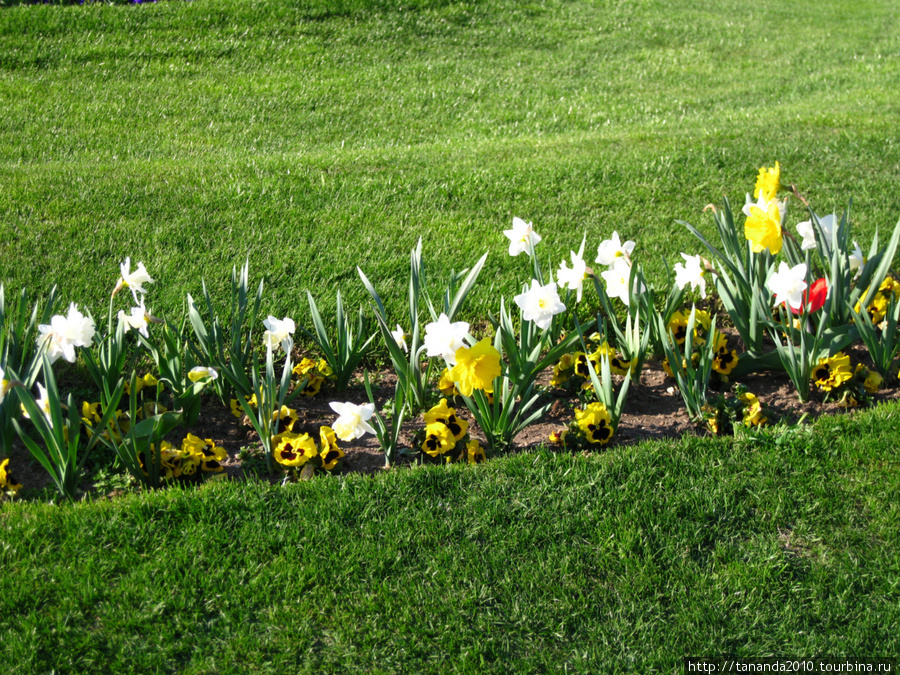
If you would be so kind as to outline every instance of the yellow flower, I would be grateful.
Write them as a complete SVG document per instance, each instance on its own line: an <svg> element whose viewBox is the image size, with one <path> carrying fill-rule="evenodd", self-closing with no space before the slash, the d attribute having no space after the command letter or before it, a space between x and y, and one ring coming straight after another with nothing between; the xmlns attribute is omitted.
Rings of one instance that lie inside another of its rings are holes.
<svg viewBox="0 0 900 675"><path fill-rule="evenodd" d="M446 399L442 398L439 404L435 406L424 414L424 419L427 425L439 422L447 426L454 438L454 442L458 442L466 435L468 428L468 422L457 417L455 408L449 408Z"/></svg>
<svg viewBox="0 0 900 675"><path fill-rule="evenodd" d="M297 364L296 364L292 370L292 373L301 377L305 375L316 367L316 363L312 360L308 358L304 358Z"/></svg>
<svg viewBox="0 0 900 675"><path fill-rule="evenodd" d="M575 418L577 426L581 429L588 441L593 444L607 444L612 437L613 431L611 424L611 418L605 406L601 403L592 403L586 406L584 410L575 409Z"/></svg>
<svg viewBox="0 0 900 675"><path fill-rule="evenodd" d="M324 469L328 471L332 470L337 464L339 460L346 455L338 445L335 433L331 427L323 425L320 429L320 442L321 450L320 455Z"/></svg>
<svg viewBox="0 0 900 675"><path fill-rule="evenodd" d="M317 362L316 366L320 374L327 378L332 376L334 374L333 370L326 360L323 358Z"/></svg>
<svg viewBox="0 0 900 675"><path fill-rule="evenodd" d="M743 424L748 427L755 426L759 426L765 423L767 419L762 412L762 405L758 398L753 394L749 392L745 392L737 397L746 405L743 414Z"/></svg>
<svg viewBox="0 0 900 675"><path fill-rule="evenodd" d="M447 426L439 422L435 422L426 425L426 436L420 448L430 456L434 457L445 454L455 446L455 441L452 434Z"/></svg>
<svg viewBox="0 0 900 675"><path fill-rule="evenodd" d="M198 459L203 471L213 473L221 472L225 469L221 464L227 457L227 451L222 447L216 446L213 440L209 439L202 439L189 433L184 440L182 444L182 451L186 454L193 455Z"/></svg>
<svg viewBox="0 0 900 675"><path fill-rule="evenodd" d="M813 369L811 378L818 389L829 392L839 387L845 382L851 379L853 374L850 367L850 357L838 351L834 356L823 358L819 360L817 364Z"/></svg>
<svg viewBox="0 0 900 675"><path fill-rule="evenodd" d="M560 445L564 444L568 431L566 428L561 430L554 431L549 434L549 443L556 445Z"/></svg>
<svg viewBox="0 0 900 675"><path fill-rule="evenodd" d="M8 470L9 458L0 461L0 493L9 492L16 494L22 487L22 485L17 483L14 477L9 472Z"/></svg>
<svg viewBox="0 0 900 675"><path fill-rule="evenodd" d="M312 397L320 393L321 387L325 380L325 377L318 375L314 375L309 378L306 386L303 390L303 394L308 397Z"/></svg>
<svg viewBox="0 0 900 675"><path fill-rule="evenodd" d="M862 364L858 364L854 372L854 376L864 376L863 384L862 385L865 391L869 394L875 394L880 388L883 382L883 378L878 372L868 369Z"/></svg>
<svg viewBox="0 0 900 675"><path fill-rule="evenodd" d="M158 382L157 378L150 373L146 373L142 378L136 378L136 394L141 392L144 387L153 387L157 386ZM131 394L130 380L125 382L124 392L129 395Z"/></svg>
<svg viewBox="0 0 900 675"><path fill-rule="evenodd" d="M277 462L283 465L291 467L302 466L317 455L318 451L315 442L309 434L294 434L290 432L285 432L272 437L273 445L272 455Z"/></svg>
<svg viewBox="0 0 900 675"><path fill-rule="evenodd" d="M500 354L492 345L490 338L484 338L471 348L462 347L455 352L456 364L450 372L448 377L455 383L463 396L471 397L475 389L483 390L487 393L493 393L493 379L501 375Z"/></svg>
<svg viewBox="0 0 900 675"><path fill-rule="evenodd" d="M750 214L745 223L745 238L751 242L752 251L758 253L767 249L774 255L778 253L782 246L782 239L781 216L777 202L773 201L768 206L766 212L757 206L751 206Z"/></svg>
<svg viewBox="0 0 900 675"><path fill-rule="evenodd" d="M717 333L716 338L716 354L714 358L712 367L717 372L723 375L729 375L738 364L739 357L735 350L728 350L728 346L727 337L721 333Z"/></svg>
<svg viewBox="0 0 900 675"><path fill-rule="evenodd" d="M468 463L472 465L482 463L486 460L486 455L484 450L478 441L473 439L466 446Z"/></svg>
<svg viewBox="0 0 900 675"><path fill-rule="evenodd" d="M439 381L437 387L443 396L454 396L459 395L459 391L453 381L449 377L449 368L444 368L440 375Z"/></svg>
<svg viewBox="0 0 900 675"><path fill-rule="evenodd" d="M562 355L559 360L554 366L553 376L550 382L551 386L557 387L569 380L574 372L575 362L575 355L570 353Z"/></svg>
<svg viewBox="0 0 900 675"><path fill-rule="evenodd" d="M680 311L676 311L672 315L667 325L667 330L671 332L677 344L682 345L685 343L687 334L687 328L689 317Z"/></svg>
<svg viewBox="0 0 900 675"><path fill-rule="evenodd" d="M272 421L281 420L281 428L285 431L292 431L294 425L299 419L298 413L295 410L283 405L279 412L273 412Z"/></svg>
<svg viewBox="0 0 900 675"><path fill-rule="evenodd" d="M767 200L773 199L781 187L780 180L780 164L776 161L775 166L770 168L762 167L759 169L754 192L754 198L759 198L761 194Z"/></svg>
<svg viewBox="0 0 900 675"><path fill-rule="evenodd" d="M84 400L82 407L82 420L91 426L99 422L101 418L100 409L100 402L90 403Z"/></svg>
<svg viewBox="0 0 900 675"><path fill-rule="evenodd" d="M243 410L239 403L238 399L231 399L230 403L230 407L231 413L234 417L240 418L244 415Z"/></svg>

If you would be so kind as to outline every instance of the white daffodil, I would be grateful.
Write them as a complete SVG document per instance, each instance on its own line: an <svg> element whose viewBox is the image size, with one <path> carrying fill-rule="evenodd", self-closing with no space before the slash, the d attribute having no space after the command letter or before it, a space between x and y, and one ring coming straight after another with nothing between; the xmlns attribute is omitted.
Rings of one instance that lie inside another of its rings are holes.
<svg viewBox="0 0 900 675"><path fill-rule="evenodd" d="M465 322L457 322L451 323L447 315L442 312L437 321L426 325L424 338L423 342L426 350L426 355L430 357L441 356L449 366L456 365L456 351L461 348L467 346L465 341L470 339L469 332L469 324Z"/></svg>
<svg viewBox="0 0 900 675"><path fill-rule="evenodd" d="M146 294L146 290L144 284L155 282L148 274L143 262L139 262L136 270L130 271L130 257L127 257L124 263L120 264L120 271L121 277L119 283L116 288L116 291L123 286L130 289L134 297L135 303L139 302L137 293Z"/></svg>
<svg viewBox="0 0 900 675"><path fill-rule="evenodd" d="M37 339L37 345L46 349L49 360L52 364L61 356L70 363L74 363L76 359L75 347L87 347L91 346L95 330L95 324L93 319L86 317L78 310L76 305L72 302L66 316L58 315L52 316L50 325L39 325L38 329L40 334Z"/></svg>
<svg viewBox="0 0 900 675"><path fill-rule="evenodd" d="M587 266L581 254L571 251L572 268L569 269L564 260L560 265L557 275L557 279L560 285L565 288L576 291L576 302L580 302L582 298L584 280L593 273Z"/></svg>
<svg viewBox="0 0 900 675"><path fill-rule="evenodd" d="M541 329L549 328L553 316L565 311L566 307L560 300L555 281L542 286L537 280L532 280L530 289L514 297L514 302L521 308L523 320L532 321Z"/></svg>
<svg viewBox="0 0 900 675"><path fill-rule="evenodd" d="M811 220L798 223L796 227L798 233L802 237L801 250L814 250L817 246L815 231L815 226ZM830 214L822 217L816 216L821 226L826 246L830 249L836 218L835 214Z"/></svg>
<svg viewBox="0 0 900 675"><path fill-rule="evenodd" d="M607 294L610 298L619 297L626 306L629 305L630 298L629 281L631 273L631 266L623 257L615 259L611 269L600 274L606 282L607 286L606 290ZM646 289L642 284L638 291L641 292Z"/></svg>
<svg viewBox="0 0 900 675"><path fill-rule="evenodd" d="M706 292L705 288L706 282L703 276L705 271L700 255L690 256L684 253L680 253L685 262L675 264L674 269L676 276L675 282L682 291L689 283L695 291L699 289L702 298L706 298Z"/></svg>
<svg viewBox="0 0 900 675"><path fill-rule="evenodd" d="M52 426L52 421L49 400L46 388L38 382L36 385L38 389L39 395L36 401L38 408L43 412L48 425ZM24 406L20 404L23 417L30 420L31 418Z"/></svg>
<svg viewBox="0 0 900 675"><path fill-rule="evenodd" d="M530 255L530 249L535 247L542 239L533 229L532 223L527 223L519 217L513 217L513 228L509 230L504 230L504 235L510 239L509 256L516 256L523 252Z"/></svg>
<svg viewBox="0 0 900 675"><path fill-rule="evenodd" d="M616 230L614 231L611 239L603 241L598 247L597 263L609 266L614 265L616 261L622 258L629 258L635 247L635 241L626 241L623 245Z"/></svg>
<svg viewBox="0 0 900 675"><path fill-rule="evenodd" d="M191 369L188 373L188 378L193 382L197 382L204 379L208 379L210 381L215 381L218 377L218 373L216 369L212 367L196 366Z"/></svg>
<svg viewBox="0 0 900 675"><path fill-rule="evenodd" d="M405 340L405 334L401 326L398 323L396 326L396 330L391 332L392 337L398 346L406 353L408 353L408 347Z"/></svg>
<svg viewBox="0 0 900 675"><path fill-rule="evenodd" d="M793 310L800 310L803 303L803 292L807 287L806 279L807 273L807 267L804 262L793 267L782 261L777 272L773 272L766 281L766 286L775 296L774 305L778 305L786 301Z"/></svg>
<svg viewBox="0 0 900 675"><path fill-rule="evenodd" d="M765 195L761 192L756 202L753 202L749 194L745 194L745 204L742 211L746 217L750 218L753 207L758 207L762 212L767 213L770 205L774 202L778 207L781 219L783 220L786 210L786 201L775 198L771 199L766 199Z"/></svg>
<svg viewBox="0 0 900 675"><path fill-rule="evenodd" d="M850 271L858 273L865 264L866 261L862 251L858 243L853 241L854 249L852 253L850 254L849 259Z"/></svg>
<svg viewBox="0 0 900 675"><path fill-rule="evenodd" d="M293 340L291 336L296 329L295 324L292 319L286 317L280 320L273 316L269 315L263 323L267 330L264 334L264 338L267 349L273 351L280 346L285 353L289 353L293 345Z"/></svg>
<svg viewBox="0 0 900 675"><path fill-rule="evenodd" d="M148 328L149 322L146 310L143 303L143 298L141 298L139 306L134 307L130 310L130 314L126 315L124 311L120 310L118 314L118 320L123 323L125 333L132 329L136 330L145 338L149 338Z"/></svg>
<svg viewBox="0 0 900 675"><path fill-rule="evenodd" d="M338 419L331 425L338 438L345 441L351 441L359 438L366 433L376 434L375 429L367 422L375 412L374 404L368 403L361 405L356 405L351 403L332 402L328 404L334 412L338 414Z"/></svg>

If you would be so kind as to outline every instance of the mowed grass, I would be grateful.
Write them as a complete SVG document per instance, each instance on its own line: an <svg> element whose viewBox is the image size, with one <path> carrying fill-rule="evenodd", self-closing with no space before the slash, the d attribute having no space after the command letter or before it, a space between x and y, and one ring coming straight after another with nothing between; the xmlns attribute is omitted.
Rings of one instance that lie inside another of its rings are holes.
<svg viewBox="0 0 900 675"><path fill-rule="evenodd" d="M148 303L155 313L178 319L187 293L198 295L204 278L221 306L231 267L249 258L254 279L266 279L265 310L307 324L303 291L311 288L328 315L336 289L353 305L366 301L354 267L372 277L393 312L405 301L407 252L421 236L426 258L438 277L492 254L463 314L481 322L528 277L527 261L508 258L502 232L516 215L535 222L545 265L556 266L587 233L589 251L615 230L638 243L636 258L663 284L665 262L701 250L675 219L712 226L702 207L727 195L740 206L760 167L778 162L821 214L843 209L851 197L859 243L894 226L900 214L897 188L900 32L893 2L527 2L289 2L196 0L140 6L13 7L0 10L0 277L8 290L44 294L56 283L63 297L103 317L122 259L143 260L154 279ZM16 504L0 506L0 653L9 672L413 672L676 671L686 655L895 655L900 652L898 404L873 411L819 422L812 430L772 430L752 438L649 443L585 457L539 453L500 458L480 467L417 468L369 478L330 478L282 487L227 483L71 505ZM794 199L788 227L807 217Z"/></svg>
<svg viewBox="0 0 900 675"><path fill-rule="evenodd" d="M786 181L796 183L819 213L840 212L853 197L856 231L865 248L876 228L892 228L900 216L896 179L900 158L897 134L900 38L893 2L612 2L300 2L207 0L134 6L13 7L0 11L0 277L8 288L42 294L57 283L64 297L102 315L122 259L142 260L157 281L148 303L155 311L177 318L187 292L199 295L201 277L220 298L233 265L249 257L253 274L266 280L265 310L306 322L303 289L314 289L327 313L338 287L353 306L367 300L354 268L358 265L375 281L393 311L401 306L408 252L419 236L436 277L470 265L489 249L489 270L463 313L472 320L497 311L497 294L511 295L527 277L527 264L507 256L502 232L516 215L536 223L545 266L557 266L587 233L589 252L614 230L638 242L637 259L666 287L665 266L701 249L676 219L712 227L703 207L727 195L740 207L759 167L781 161ZM789 227L808 217L798 200L792 201Z"/></svg>
<svg viewBox="0 0 900 675"><path fill-rule="evenodd" d="M378 476L323 479L284 487L243 483L209 484L201 490L171 490L75 505L13 504L0 508L0 648L7 672L135 673L358 672L681 672L684 656L892 656L900 652L900 530L897 403L863 413L823 420L813 428L772 430L751 438L647 443L588 456L542 453L508 456L480 466L422 467Z"/></svg>

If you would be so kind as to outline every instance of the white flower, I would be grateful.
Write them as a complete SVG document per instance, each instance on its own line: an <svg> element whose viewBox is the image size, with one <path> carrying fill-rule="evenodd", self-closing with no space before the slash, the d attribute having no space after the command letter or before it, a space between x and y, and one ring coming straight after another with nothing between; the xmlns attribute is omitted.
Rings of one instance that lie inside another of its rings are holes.
<svg viewBox="0 0 900 675"><path fill-rule="evenodd" d="M337 437L345 441L351 441L359 438L367 432L373 434L377 433L368 422L375 411L374 404L368 403L361 405L357 405L350 403L330 402L329 406L340 417L331 425Z"/></svg>
<svg viewBox="0 0 900 675"><path fill-rule="evenodd" d="M405 340L405 334L401 326L398 323L396 326L396 330L391 332L391 335L398 346L406 353L408 353L408 347Z"/></svg>
<svg viewBox="0 0 900 675"><path fill-rule="evenodd" d="M866 261L861 249L857 242L853 241L854 249L849 258L850 271L859 271Z"/></svg>
<svg viewBox="0 0 900 675"><path fill-rule="evenodd" d="M120 264L120 271L121 277L120 284L125 286L131 289L135 302L138 302L137 293L145 294L147 292L143 285L147 283L153 283L154 280L150 277L145 268L143 262L139 262L137 269L133 272L130 271L130 257L127 257L124 263Z"/></svg>
<svg viewBox="0 0 900 675"><path fill-rule="evenodd" d="M769 205L774 202L777 204L782 221L786 211L786 201L775 198L771 199L766 199L763 193L761 192L755 204L752 200L749 194L745 194L745 204L742 211L748 219L751 215L751 210L754 206L760 208L764 213L768 211Z"/></svg>
<svg viewBox="0 0 900 675"><path fill-rule="evenodd" d="M39 409L43 412L48 425L52 426L52 419L51 417L49 399L45 387L39 383L37 383L39 394L36 403ZM25 405L21 405L22 415L27 419L31 419L31 418L24 406Z"/></svg>
<svg viewBox="0 0 900 675"><path fill-rule="evenodd" d="M193 382L197 382L200 380L207 378L211 381L218 379L218 373L216 369L212 367L196 366L191 369L188 373L188 378Z"/></svg>
<svg viewBox="0 0 900 675"><path fill-rule="evenodd" d="M267 349L273 351L280 345L286 354L290 351L293 345L292 335L296 328L293 320L287 317L281 320L269 315L267 319L263 322L267 330L264 334L264 338Z"/></svg>
<svg viewBox="0 0 900 675"><path fill-rule="evenodd" d="M516 256L523 252L530 255L529 239L531 243L531 248L535 247L541 240L540 235L533 231L533 227L531 223L527 223L519 217L513 217L513 228L509 230L504 230L504 235L510 239L509 256Z"/></svg>
<svg viewBox="0 0 900 675"><path fill-rule="evenodd" d="M549 328L553 316L565 311L566 307L560 300L555 281L543 286L536 280L532 280L530 289L514 297L515 304L521 308L523 320L532 321L541 329Z"/></svg>
<svg viewBox="0 0 900 675"><path fill-rule="evenodd" d="M807 287L806 279L807 267L804 262L793 267L782 261L777 272L773 272L766 282L766 286L775 296L775 306L785 302L794 310L800 310L803 303L803 292Z"/></svg>
<svg viewBox="0 0 900 675"><path fill-rule="evenodd" d="M798 223L796 227L798 233L802 237L801 250L814 250L817 246L815 232L815 226L811 220ZM830 250L834 227L836 218L835 214L830 214L823 217L816 216L821 226L827 248Z"/></svg>
<svg viewBox="0 0 900 675"><path fill-rule="evenodd" d="M149 338L148 329L149 322L143 302L143 298L141 298L140 305L132 308L127 316L121 309L118 314L118 320L124 324L124 331L127 332L132 329L136 330L145 338Z"/></svg>
<svg viewBox="0 0 900 675"><path fill-rule="evenodd" d="M580 302L582 298L584 280L593 272L587 266L581 254L571 251L572 268L570 270L564 261L560 265L557 275L558 282L563 287L577 292L576 298L576 302Z"/></svg>
<svg viewBox="0 0 900 675"><path fill-rule="evenodd" d="M626 241L624 245L621 242L617 231L614 231L611 239L603 241L598 247L598 254L595 262L609 266L614 265L616 261L623 257L629 258L635 247L635 241Z"/></svg>
<svg viewBox="0 0 900 675"><path fill-rule="evenodd" d="M685 263L677 263L674 267L676 277L675 282L682 291L689 283L695 291L699 288L702 298L706 298L705 281L703 275L705 271L703 265L702 260L700 255L690 256L684 253L680 253Z"/></svg>
<svg viewBox="0 0 900 675"><path fill-rule="evenodd" d="M49 325L38 325L40 334L37 340L38 347L45 347L49 359L52 364L61 356L70 363L74 363L76 359L75 347L87 347L91 346L95 330L95 324L93 319L86 317L78 310L76 305L72 302L65 317L58 315L53 316Z"/></svg>
<svg viewBox="0 0 900 675"><path fill-rule="evenodd" d="M465 322L459 322L451 323L449 318L442 312L437 321L427 324L425 328L424 344L427 357L441 356L450 367L456 364L455 352L466 345L464 341L469 339L469 324Z"/></svg>
<svg viewBox="0 0 900 675"><path fill-rule="evenodd" d="M602 273L601 276L606 282L607 286L606 290L607 294L610 298L619 297L626 306L629 304L629 280L631 273L631 265L623 258L620 257L615 259L611 269ZM642 284L639 291L646 290Z"/></svg>

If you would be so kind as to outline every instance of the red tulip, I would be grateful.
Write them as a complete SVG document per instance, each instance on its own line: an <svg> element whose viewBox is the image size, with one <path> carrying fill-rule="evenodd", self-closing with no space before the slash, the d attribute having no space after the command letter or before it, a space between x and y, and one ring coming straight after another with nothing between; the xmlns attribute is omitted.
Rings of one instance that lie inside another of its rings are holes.
<svg viewBox="0 0 900 675"><path fill-rule="evenodd" d="M803 292L803 305L807 313L812 313L823 307L827 296L828 290L827 282L825 278L820 278L814 282L810 287ZM801 309L796 309L790 308L794 314L800 314Z"/></svg>

